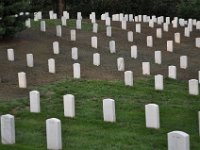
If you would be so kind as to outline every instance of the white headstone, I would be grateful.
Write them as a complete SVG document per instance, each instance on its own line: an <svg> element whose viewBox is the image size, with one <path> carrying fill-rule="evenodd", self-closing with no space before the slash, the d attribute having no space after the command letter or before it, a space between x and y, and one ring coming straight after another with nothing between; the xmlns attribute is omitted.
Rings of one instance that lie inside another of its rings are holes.
<svg viewBox="0 0 200 150"><path fill-rule="evenodd" d="M115 107L115 101L112 99L104 99L103 102L103 113L104 121L107 122L116 122Z"/></svg>
<svg viewBox="0 0 200 150"><path fill-rule="evenodd" d="M31 28L31 19L29 17L25 22L25 26L28 28Z"/></svg>
<svg viewBox="0 0 200 150"><path fill-rule="evenodd" d="M141 33L141 24L136 24L136 33Z"/></svg>
<svg viewBox="0 0 200 150"><path fill-rule="evenodd" d="M2 115L1 118L1 140L2 144L15 144L15 120L14 116L13 116L9 114L5 114L7 115Z"/></svg>
<svg viewBox="0 0 200 150"><path fill-rule="evenodd" d="M7 49L7 56L9 61L14 61L14 49Z"/></svg>
<svg viewBox="0 0 200 150"><path fill-rule="evenodd" d="M164 88L163 79L163 75L157 74L159 75L155 75L154 80L155 90L163 90Z"/></svg>
<svg viewBox="0 0 200 150"><path fill-rule="evenodd" d="M133 86L133 72L131 71L128 71L124 72L124 77L125 85L128 86Z"/></svg>
<svg viewBox="0 0 200 150"><path fill-rule="evenodd" d="M200 71L198 71L198 80L200 84Z"/></svg>
<svg viewBox="0 0 200 150"><path fill-rule="evenodd" d="M96 33L98 32L98 25L99 24L95 23L93 25L93 32Z"/></svg>
<svg viewBox="0 0 200 150"><path fill-rule="evenodd" d="M190 144L189 135L187 133L180 131L174 131L170 132L167 134L168 138L168 150L190 150Z"/></svg>
<svg viewBox="0 0 200 150"><path fill-rule="evenodd" d="M78 48L77 47L73 47L71 50L71 56L73 60L78 60Z"/></svg>
<svg viewBox="0 0 200 150"><path fill-rule="evenodd" d="M61 22L62 26L67 26L67 18L63 16L61 18Z"/></svg>
<svg viewBox="0 0 200 150"><path fill-rule="evenodd" d="M172 52L173 52L173 42L174 41L170 40L168 41L167 42L167 51Z"/></svg>
<svg viewBox="0 0 200 150"><path fill-rule="evenodd" d="M160 121L159 106L156 104L148 104L146 105L145 106L145 113L146 127L148 128L152 128L159 129L160 127Z"/></svg>
<svg viewBox="0 0 200 150"><path fill-rule="evenodd" d="M164 23L163 26L163 31L168 32L169 30L169 24L168 23Z"/></svg>
<svg viewBox="0 0 200 150"><path fill-rule="evenodd" d="M115 41L113 40L109 42L109 45L110 53L116 53L116 50Z"/></svg>
<svg viewBox="0 0 200 150"><path fill-rule="evenodd" d="M80 70L81 72L80 68L80 64L78 63L74 63L73 66L73 77L76 79L80 79L81 77L81 73Z"/></svg>
<svg viewBox="0 0 200 150"><path fill-rule="evenodd" d="M95 36L91 37L91 44L92 48L96 48L97 50L97 38L98 37Z"/></svg>
<svg viewBox="0 0 200 150"><path fill-rule="evenodd" d="M26 54L26 59L28 68L29 67L34 67L34 65L33 54Z"/></svg>
<svg viewBox="0 0 200 150"><path fill-rule="evenodd" d="M162 38L162 29L161 28L157 28L156 31L156 37L158 38Z"/></svg>
<svg viewBox="0 0 200 150"><path fill-rule="evenodd" d="M153 47L153 37L151 36L147 36L147 47Z"/></svg>
<svg viewBox="0 0 200 150"><path fill-rule="evenodd" d="M161 64L162 62L162 55L161 51L155 51L154 54L155 63L157 64Z"/></svg>
<svg viewBox="0 0 200 150"><path fill-rule="evenodd" d="M180 68L185 69L187 69L188 65L188 60L187 56L180 56Z"/></svg>
<svg viewBox="0 0 200 150"><path fill-rule="evenodd" d="M150 75L150 63L148 62L142 62L142 69L143 75Z"/></svg>
<svg viewBox="0 0 200 150"><path fill-rule="evenodd" d="M192 80L189 80L189 94L192 95L199 95L199 87L198 80L194 79L190 79Z"/></svg>
<svg viewBox="0 0 200 150"><path fill-rule="evenodd" d="M19 72L18 74L18 78L19 88L27 88L27 84L26 73L24 72Z"/></svg>
<svg viewBox="0 0 200 150"><path fill-rule="evenodd" d="M154 22L155 21L151 20L149 22L149 27L154 28Z"/></svg>
<svg viewBox="0 0 200 150"><path fill-rule="evenodd" d="M81 29L81 20L76 20L76 29Z"/></svg>
<svg viewBox="0 0 200 150"><path fill-rule="evenodd" d="M75 99L74 95L70 94L67 94L63 96L64 106L64 116L67 117L75 117Z"/></svg>
<svg viewBox="0 0 200 150"><path fill-rule="evenodd" d="M51 58L49 59L48 60L48 67L49 73L56 73L55 63L55 59Z"/></svg>
<svg viewBox="0 0 200 150"><path fill-rule="evenodd" d="M107 26L106 29L106 36L111 37L112 35L112 27L111 26Z"/></svg>
<svg viewBox="0 0 200 150"><path fill-rule="evenodd" d="M181 39L180 33L174 33L174 39L175 43L179 43L180 45L180 37Z"/></svg>
<svg viewBox="0 0 200 150"><path fill-rule="evenodd" d="M57 25L56 28L56 36L61 37L62 37L62 26L61 25Z"/></svg>
<svg viewBox="0 0 200 150"><path fill-rule="evenodd" d="M130 30L127 34L128 38L128 42L133 42L133 32L131 31Z"/></svg>
<svg viewBox="0 0 200 150"><path fill-rule="evenodd" d="M168 66L168 77L172 79L176 79L177 77L177 73L176 66Z"/></svg>
<svg viewBox="0 0 200 150"><path fill-rule="evenodd" d="M58 41L54 41L53 44L53 53L55 54L59 54L60 53L59 46L59 42Z"/></svg>
<svg viewBox="0 0 200 150"><path fill-rule="evenodd" d="M184 36L186 37L190 37L190 31L188 27L187 26L184 30Z"/></svg>
<svg viewBox="0 0 200 150"><path fill-rule="evenodd" d="M117 65L118 71L124 71L125 69L125 65L124 58L120 57L117 59Z"/></svg>
<svg viewBox="0 0 200 150"><path fill-rule="evenodd" d="M76 30L71 30L70 33L70 37L71 41L76 41Z"/></svg>
<svg viewBox="0 0 200 150"><path fill-rule="evenodd" d="M47 145L47 149L52 150L58 150L62 149L62 136L61 125L61 121L59 119L55 118L50 118L52 119L47 119L46 122L46 129Z"/></svg>
<svg viewBox="0 0 200 150"><path fill-rule="evenodd" d="M196 46L198 48L200 48L200 38L196 38L196 42L195 40Z"/></svg>
<svg viewBox="0 0 200 150"><path fill-rule="evenodd" d="M111 26L111 21L110 17L107 17L105 23L106 26Z"/></svg>
<svg viewBox="0 0 200 150"><path fill-rule="evenodd" d="M93 56L93 65L98 66L100 66L100 54L98 53L94 53Z"/></svg>
<svg viewBox="0 0 200 150"><path fill-rule="evenodd" d="M46 32L46 22L45 21L41 21L40 24L40 29L42 32Z"/></svg>
<svg viewBox="0 0 200 150"><path fill-rule="evenodd" d="M127 21L126 20L122 20L121 24L122 30L126 30L127 28Z"/></svg>
<svg viewBox="0 0 200 150"><path fill-rule="evenodd" d="M30 91L29 95L30 103L30 112L37 113L41 112L40 111L40 93L38 91L34 90L35 91Z"/></svg>
<svg viewBox="0 0 200 150"><path fill-rule="evenodd" d="M132 46L131 47L131 58L135 58L135 59L138 57L137 54L138 56L137 51L137 47L138 46L134 45Z"/></svg>

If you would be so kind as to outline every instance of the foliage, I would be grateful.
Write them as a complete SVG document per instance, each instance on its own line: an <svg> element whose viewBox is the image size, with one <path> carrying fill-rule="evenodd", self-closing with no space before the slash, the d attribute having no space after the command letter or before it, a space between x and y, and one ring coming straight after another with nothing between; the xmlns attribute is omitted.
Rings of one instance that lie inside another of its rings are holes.
<svg viewBox="0 0 200 150"><path fill-rule="evenodd" d="M0 3L0 38L8 38L13 37L16 33L25 29L25 21L28 17L29 16L24 13L29 11L29 4L27 0L1 0ZM22 12L24 14L19 14Z"/></svg>
<svg viewBox="0 0 200 150"><path fill-rule="evenodd" d="M190 135L191 149L197 150L200 147L198 131L198 118L197 114L199 110L199 96L192 96L188 94L187 83L180 81L165 79L165 87L164 91L154 91L154 80L151 78L145 78L134 82L134 87L130 87L124 86L124 83L120 81L97 81L75 80L67 80L41 87L35 87L34 89L39 90L41 94L41 113L37 114L31 113L29 111L29 100L25 99L6 101L0 101L0 115L7 114L9 113L15 116L16 126L16 145L4 145L0 144L0 150L6 150L10 149L19 150L33 150L37 149L42 150L46 150L46 139L45 120L54 117L60 119L62 124L63 149L74 149L117 150L125 149L148 150L167 150L167 133L176 130L184 131ZM151 129L147 129L145 126L145 117L144 106L149 103L157 103L160 107L161 128L159 130ZM103 122L102 107L102 100L105 98L113 98L116 102L116 113L117 123L107 123ZM70 94L75 95L76 114L76 118L66 118L63 114L63 95Z"/></svg>

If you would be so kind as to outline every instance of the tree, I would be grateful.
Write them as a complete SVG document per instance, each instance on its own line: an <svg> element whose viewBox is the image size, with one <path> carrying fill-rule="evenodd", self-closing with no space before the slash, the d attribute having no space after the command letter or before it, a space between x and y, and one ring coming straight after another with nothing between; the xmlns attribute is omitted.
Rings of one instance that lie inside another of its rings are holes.
<svg viewBox="0 0 200 150"><path fill-rule="evenodd" d="M25 29L25 21L29 16L25 13L28 12L29 5L29 1L25 0L0 0L0 38L9 38L14 37L14 35L18 32L23 31L21 30Z"/></svg>

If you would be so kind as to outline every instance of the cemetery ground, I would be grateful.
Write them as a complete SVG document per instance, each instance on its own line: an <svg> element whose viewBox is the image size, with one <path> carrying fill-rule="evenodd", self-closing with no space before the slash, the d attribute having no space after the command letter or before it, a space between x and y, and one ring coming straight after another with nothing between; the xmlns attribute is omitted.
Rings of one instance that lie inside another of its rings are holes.
<svg viewBox="0 0 200 150"><path fill-rule="evenodd" d="M0 102L0 109L2 114L9 112L15 116L16 128L16 144L12 145L0 145L1 150L13 149L18 150L46 150L46 141L45 120L52 117L60 118L62 125L63 149L95 149L100 150L105 149L110 150L119 149L154 150L167 150L167 133L176 130L184 131L190 135L191 149L196 150L200 148L198 130L198 118L197 113L199 110L199 96L192 96L187 94L187 87L185 83L168 79L165 82L165 91L154 91L154 82L152 78L145 78L136 81L133 87L126 87L122 81L105 81L83 80L70 80L60 81L56 83L43 86L37 88L41 94L41 113L38 114L30 113L28 99L22 99L10 101ZM160 106L161 128L157 130L155 129L149 129L145 127L145 116L144 105L148 103L155 103ZM116 123L107 123L103 122L102 113L102 100L108 97L113 98L116 102ZM63 112L63 97L67 93L75 94L76 116L74 119L64 117Z"/></svg>
<svg viewBox="0 0 200 150"><path fill-rule="evenodd" d="M192 96L188 94L188 80L194 78L198 78L197 70L200 70L199 49L194 46L195 37L199 36L199 31L192 32L191 37L187 38L183 36L183 28L172 29L170 26L170 32L164 33L162 39L154 38L154 47L150 48L146 47L146 35L153 35L155 38L156 28L149 28L147 24L142 23L142 34L134 33L134 42L127 42L127 31L131 30L135 30L135 24L128 23L128 30L122 32L120 23L112 22L113 32L112 38L107 37L103 21L98 21L100 29L98 33L92 33L92 26L87 19L82 21L82 30L77 30L77 42L72 42L69 37L70 29L75 28L75 20L68 21L68 27L63 27L63 37L55 37L55 25L60 24L59 21L47 21L47 32L43 33L39 31L39 23L34 23L32 28L19 33L17 39L10 41L5 41L0 43L0 64L1 70L0 74L1 78L0 91L0 105L1 115L9 113L15 116L16 132L16 144L12 145L4 145L0 144L0 149L5 150L10 149L21 150L46 149L46 139L45 120L52 117L61 119L62 127L63 149L125 149L148 150L163 150L167 149L167 133L176 130L184 131L190 135L191 149L195 150L199 149L200 145L198 126L199 96ZM149 103L155 103L159 105L160 109L161 128L157 130L153 129L149 129L145 127L145 113L144 106ZM105 98L113 98L116 102L116 123L107 123L103 122L102 111L102 100ZM165 78L164 83L164 91L155 91L153 77L142 77L142 67L141 63L145 61L151 62L151 75L163 74ZM75 95L76 111L76 117L72 119L64 117L63 112L63 95L70 94ZM134 77L134 87L123 86L124 72L117 71L117 57L125 57L125 70L132 70ZM37 114L30 113L28 95L32 89L41 91L41 113ZM177 67L177 80L167 79L168 65L174 65L179 66L179 59L181 55L187 55L189 58L189 69L181 69ZM174 53L166 52L166 40L172 40L175 32L181 32L181 44L174 44ZM21 71L27 72L28 89L18 89L17 73ZM75 61L81 64L81 80L72 80L72 74L73 70L72 66ZM56 74L49 74L47 60L54 57L56 61ZM101 65L98 67L92 65L92 54L98 51L101 55ZM154 64L154 50L161 50L163 59L162 65ZM31 68L26 67L26 53L33 53L34 57L35 66ZM15 62L8 62L6 56L6 48L13 48L15 51ZM130 47L135 44L138 46L138 58L134 59L130 57ZM71 60L71 48L76 46L79 50L79 58L77 61ZM116 41L117 54L110 54L109 49L109 41L112 39ZM53 54L52 45L53 41L59 41L61 53L58 55ZM97 35L98 39L98 49L91 48L90 44L92 35Z"/></svg>

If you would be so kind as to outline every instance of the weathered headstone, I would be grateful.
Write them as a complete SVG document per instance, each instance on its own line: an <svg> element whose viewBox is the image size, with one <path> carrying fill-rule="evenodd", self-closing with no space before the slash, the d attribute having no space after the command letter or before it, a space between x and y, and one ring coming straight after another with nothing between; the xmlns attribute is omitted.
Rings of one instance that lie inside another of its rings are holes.
<svg viewBox="0 0 200 150"><path fill-rule="evenodd" d="M150 75L150 63L148 62L142 62L142 69L143 75Z"/></svg>
<svg viewBox="0 0 200 150"><path fill-rule="evenodd" d="M40 24L40 31L45 32L46 32L46 22L45 21L41 21Z"/></svg>
<svg viewBox="0 0 200 150"><path fill-rule="evenodd" d="M59 46L59 42L58 41L54 41L53 44L53 53L55 54L59 54L60 53Z"/></svg>
<svg viewBox="0 0 200 150"><path fill-rule="evenodd" d="M34 65L33 54L26 54L26 59L28 68L29 67L34 67Z"/></svg>
<svg viewBox="0 0 200 150"><path fill-rule="evenodd" d="M159 106L156 104L148 104L146 105L145 106L145 113L146 127L148 128L152 128L159 129L160 127L160 121Z"/></svg>
<svg viewBox="0 0 200 150"><path fill-rule="evenodd" d="M81 74L80 65L79 63L74 63L73 66L73 77L76 79L80 79L81 78Z"/></svg>
<svg viewBox="0 0 200 150"><path fill-rule="evenodd" d="M67 26L67 18L63 16L61 18L61 22L62 26Z"/></svg>
<svg viewBox="0 0 200 150"><path fill-rule="evenodd" d="M111 37L112 35L112 27L111 26L107 26L106 29L106 36Z"/></svg>
<svg viewBox="0 0 200 150"><path fill-rule="evenodd" d="M174 35L174 39L175 43L181 44L180 43L180 37L181 39L180 33L175 33Z"/></svg>
<svg viewBox="0 0 200 150"><path fill-rule="evenodd" d="M56 28L56 36L61 37L62 37L62 26L61 25L57 25Z"/></svg>
<svg viewBox="0 0 200 150"><path fill-rule="evenodd" d="M67 117L75 117L75 99L74 95L70 94L67 94L63 96L64 106L64 116Z"/></svg>
<svg viewBox="0 0 200 150"><path fill-rule="evenodd" d="M136 24L136 33L141 33L141 24Z"/></svg>
<svg viewBox="0 0 200 150"><path fill-rule="evenodd" d="M12 48L8 49L7 48L7 53L8 61L14 61L15 57L14 59L14 49L10 49Z"/></svg>
<svg viewBox="0 0 200 150"><path fill-rule="evenodd" d="M19 72L18 74L18 78L19 88L27 88L27 84L26 73L24 72Z"/></svg>
<svg viewBox="0 0 200 150"><path fill-rule="evenodd" d="M173 65L169 66L168 67L168 77L172 79L176 79L177 77L177 71L176 66L171 66Z"/></svg>
<svg viewBox="0 0 200 150"><path fill-rule="evenodd" d="M70 33L70 37L71 41L76 41L76 30L71 30Z"/></svg>
<svg viewBox="0 0 200 150"><path fill-rule="evenodd" d="M91 37L91 44L92 48L96 48L97 50L97 38L98 37L95 36Z"/></svg>
<svg viewBox="0 0 200 150"><path fill-rule="evenodd" d="M196 38L195 44L197 48L200 48L200 38Z"/></svg>
<svg viewBox="0 0 200 150"><path fill-rule="evenodd" d="M77 47L73 47L71 50L71 56L73 60L78 60L78 48Z"/></svg>
<svg viewBox="0 0 200 150"><path fill-rule="evenodd" d="M161 28L157 28L156 31L156 37L158 38L162 38L162 29Z"/></svg>
<svg viewBox="0 0 200 150"><path fill-rule="evenodd" d="M168 41L167 42L167 51L172 52L173 52L173 42L174 41L170 40Z"/></svg>
<svg viewBox="0 0 200 150"><path fill-rule="evenodd" d="M98 25L99 24L95 23L93 25L93 32L96 33L98 32Z"/></svg>
<svg viewBox="0 0 200 150"><path fill-rule="evenodd" d="M174 131L170 132L167 134L168 138L168 150L190 150L190 144L189 135L187 133L180 131Z"/></svg>
<svg viewBox="0 0 200 150"><path fill-rule="evenodd" d="M199 95L199 87L198 80L194 79L190 79L192 80L189 80L189 94L192 95Z"/></svg>
<svg viewBox="0 0 200 150"><path fill-rule="evenodd" d="M115 41L113 40L109 42L109 45L110 53L116 53L116 50Z"/></svg>
<svg viewBox="0 0 200 150"><path fill-rule="evenodd" d="M157 75L155 75L154 80L155 90L163 90L164 88L163 79L163 75L159 74Z"/></svg>
<svg viewBox="0 0 200 150"><path fill-rule="evenodd" d="M180 56L180 68L185 69L187 69L188 65L188 60L187 56Z"/></svg>
<svg viewBox="0 0 200 150"><path fill-rule="evenodd" d="M100 66L100 54L99 53L95 53L94 55L93 53L93 65L98 66Z"/></svg>
<svg viewBox="0 0 200 150"><path fill-rule="evenodd" d="M103 117L105 122L116 122L115 106L115 101L112 99L104 99L103 102Z"/></svg>
<svg viewBox="0 0 200 150"><path fill-rule="evenodd" d="M81 20L76 20L76 29L81 29L82 28L81 24Z"/></svg>
<svg viewBox="0 0 200 150"><path fill-rule="evenodd" d="M15 120L14 116L13 116L9 114L5 114L7 115L2 115L1 118L1 140L2 144L15 144Z"/></svg>
<svg viewBox="0 0 200 150"><path fill-rule="evenodd" d="M161 51L155 51L154 54L155 63L157 64L161 64L162 62L162 55Z"/></svg>
<svg viewBox="0 0 200 150"><path fill-rule="evenodd" d="M153 47L153 37L151 36L147 36L147 47Z"/></svg>
<svg viewBox="0 0 200 150"><path fill-rule="evenodd" d="M56 73L55 63L55 59L51 58L49 59L48 60L48 67L49 73Z"/></svg>
<svg viewBox="0 0 200 150"><path fill-rule="evenodd" d="M135 60L138 56L137 55L137 47L138 46L134 45L132 46L131 47L131 58L135 58Z"/></svg>
<svg viewBox="0 0 200 150"><path fill-rule="evenodd" d="M62 148L62 136L61 125L61 121L59 119L55 118L50 118L52 119L47 119L46 122L46 131L47 145L47 149L52 150L61 150Z"/></svg>
<svg viewBox="0 0 200 150"><path fill-rule="evenodd" d="M30 103L30 112L37 113L41 112L40 111L40 95L39 91L33 90L34 91L30 91L29 95Z"/></svg>
<svg viewBox="0 0 200 150"><path fill-rule="evenodd" d="M124 77L125 85L128 86L133 86L133 72L131 71L128 71L124 72Z"/></svg>
<svg viewBox="0 0 200 150"><path fill-rule="evenodd" d="M127 34L128 38L128 42L133 42L133 32L131 31L130 30Z"/></svg>
<svg viewBox="0 0 200 150"><path fill-rule="evenodd" d="M120 57L117 59L117 65L118 71L124 71L125 69L125 65L124 58Z"/></svg>

